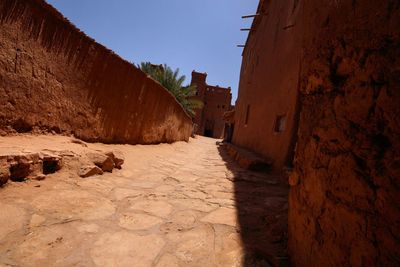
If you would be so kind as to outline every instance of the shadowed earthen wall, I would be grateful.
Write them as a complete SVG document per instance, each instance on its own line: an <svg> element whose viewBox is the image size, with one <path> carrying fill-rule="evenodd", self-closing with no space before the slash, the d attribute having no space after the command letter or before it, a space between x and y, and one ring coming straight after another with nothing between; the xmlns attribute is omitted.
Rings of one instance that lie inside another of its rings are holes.
<svg viewBox="0 0 400 267"><path fill-rule="evenodd" d="M130 63L123 60L112 52L88 37L77 29L52 7L41 0L0 0L0 129L3 133L12 131L27 132L39 130L73 134L78 137L88 141L99 141L109 143L140 143L144 144L188 140L192 130L192 122L181 106L169 92Z"/></svg>
<svg viewBox="0 0 400 267"><path fill-rule="evenodd" d="M377 1L373 0L344 1L340 0L305 0L304 5L304 34L301 82L301 103L302 107L294 173L290 177L291 186L289 216L289 251L295 266L400 266L400 37L400 2L388 0Z"/></svg>

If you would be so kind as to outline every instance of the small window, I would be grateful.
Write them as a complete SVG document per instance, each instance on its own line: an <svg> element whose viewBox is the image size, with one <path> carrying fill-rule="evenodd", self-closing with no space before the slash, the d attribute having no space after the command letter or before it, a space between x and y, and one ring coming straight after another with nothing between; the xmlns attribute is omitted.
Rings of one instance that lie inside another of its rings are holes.
<svg viewBox="0 0 400 267"><path fill-rule="evenodd" d="M249 120L250 112L250 105L247 105L246 113L245 122L245 126L247 126Z"/></svg>
<svg viewBox="0 0 400 267"><path fill-rule="evenodd" d="M286 115L280 115L278 116L277 116L275 121L274 130L277 133L281 133L285 131L286 123Z"/></svg>
<svg viewBox="0 0 400 267"><path fill-rule="evenodd" d="M222 105L222 109L225 109L225 105Z"/></svg>
<svg viewBox="0 0 400 267"><path fill-rule="evenodd" d="M298 5L299 0L294 0L293 3L292 15L294 12L295 12L296 8Z"/></svg>
<svg viewBox="0 0 400 267"><path fill-rule="evenodd" d="M218 110L220 107L220 105L217 105Z"/></svg>

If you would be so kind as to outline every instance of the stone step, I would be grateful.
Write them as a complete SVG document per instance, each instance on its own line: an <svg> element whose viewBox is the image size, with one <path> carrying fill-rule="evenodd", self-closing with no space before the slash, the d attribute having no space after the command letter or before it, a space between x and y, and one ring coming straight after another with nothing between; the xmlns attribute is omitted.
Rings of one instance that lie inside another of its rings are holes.
<svg viewBox="0 0 400 267"><path fill-rule="evenodd" d="M258 171L267 171L271 170L272 165L272 161L266 159L251 151L237 146L229 143L222 143L219 145L222 145L226 150L229 155L243 168L247 170Z"/></svg>

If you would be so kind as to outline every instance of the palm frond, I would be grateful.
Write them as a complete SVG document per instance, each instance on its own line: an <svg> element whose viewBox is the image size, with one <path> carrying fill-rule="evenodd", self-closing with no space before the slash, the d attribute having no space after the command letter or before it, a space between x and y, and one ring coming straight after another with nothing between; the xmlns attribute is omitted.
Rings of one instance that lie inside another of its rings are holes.
<svg viewBox="0 0 400 267"><path fill-rule="evenodd" d="M154 65L149 62L142 62L138 67L144 72L157 81L174 95L177 100L182 106L186 111L186 112L193 117L196 115L195 110L200 109L205 105L199 100L192 97L196 96L197 88L194 86L185 86L183 85L185 81L186 77L179 74L179 68L172 70L172 68L165 64L163 65Z"/></svg>

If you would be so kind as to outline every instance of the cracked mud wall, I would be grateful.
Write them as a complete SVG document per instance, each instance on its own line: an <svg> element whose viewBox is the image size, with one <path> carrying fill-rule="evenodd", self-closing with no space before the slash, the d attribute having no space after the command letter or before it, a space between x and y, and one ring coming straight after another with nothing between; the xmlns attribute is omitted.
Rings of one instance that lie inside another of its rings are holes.
<svg viewBox="0 0 400 267"><path fill-rule="evenodd" d="M380 1L366 0L350 1L334 0L305 0L304 5L304 27L301 84L301 103L302 107L294 172L289 179L291 184L289 218L289 249L294 266L400 266L400 76L400 2L387 0Z"/></svg>
<svg viewBox="0 0 400 267"><path fill-rule="evenodd" d="M171 94L159 84L149 78L137 68L82 33L53 8L41 0L1 0L0 5L0 129L3 134L12 131L23 132L38 131L54 131L60 133L71 133L78 137L88 141L99 141L109 143L140 143L144 144L188 140L192 130L191 119Z"/></svg>

